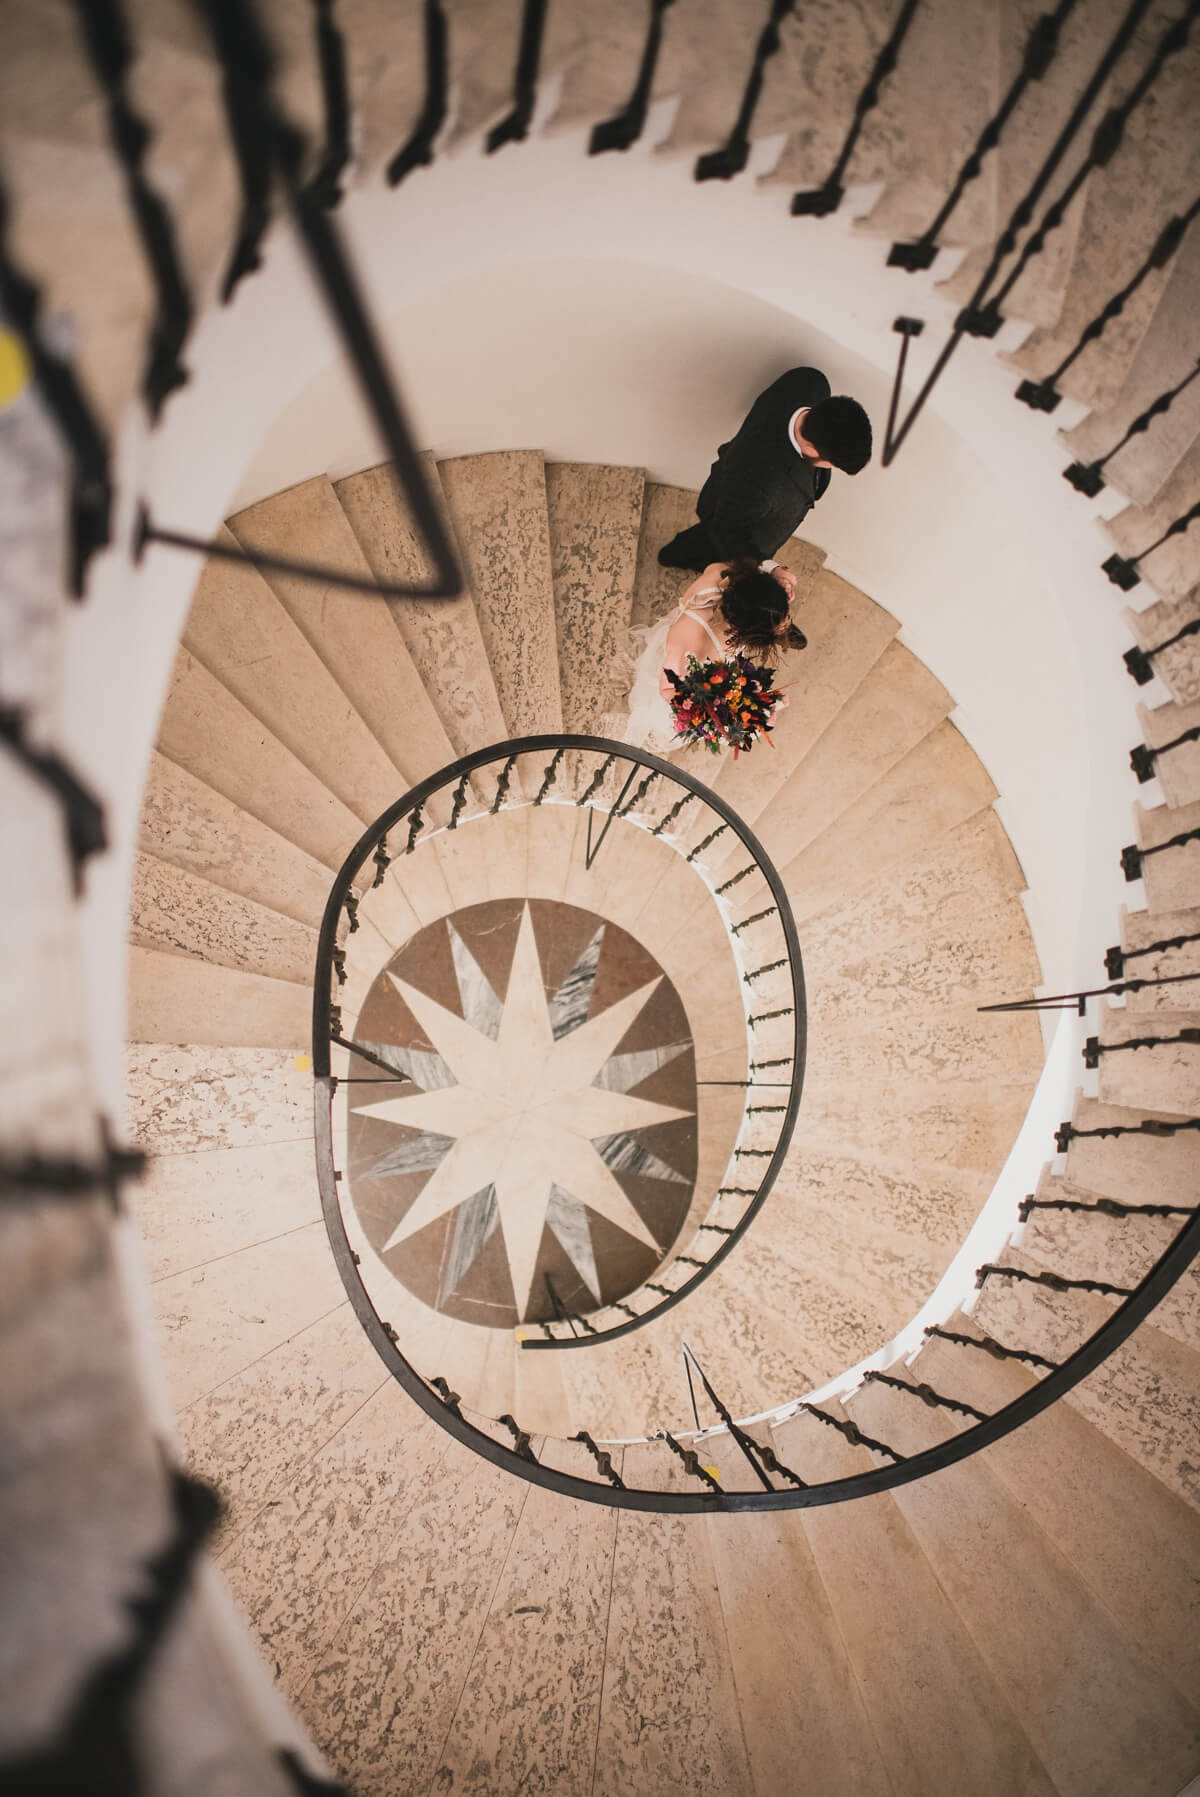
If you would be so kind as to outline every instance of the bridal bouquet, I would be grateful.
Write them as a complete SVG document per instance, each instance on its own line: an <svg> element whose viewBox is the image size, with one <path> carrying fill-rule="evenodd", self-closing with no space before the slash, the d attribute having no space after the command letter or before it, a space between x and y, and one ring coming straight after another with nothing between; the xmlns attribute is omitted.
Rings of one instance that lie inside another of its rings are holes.
<svg viewBox="0 0 1200 1797"><path fill-rule="evenodd" d="M664 670L674 691L668 703L673 716L677 747L699 744L715 755L728 745L733 749L735 760L742 749L749 751L759 737L768 742L776 708L787 703L784 694L772 686L775 670L755 664L743 654L736 654L727 661L700 661L690 655L682 677L670 669Z"/></svg>

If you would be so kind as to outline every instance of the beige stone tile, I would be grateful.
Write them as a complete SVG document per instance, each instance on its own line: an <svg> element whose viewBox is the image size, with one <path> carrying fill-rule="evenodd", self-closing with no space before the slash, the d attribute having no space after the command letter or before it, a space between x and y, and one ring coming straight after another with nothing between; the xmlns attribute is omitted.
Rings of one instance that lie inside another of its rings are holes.
<svg viewBox="0 0 1200 1797"><path fill-rule="evenodd" d="M1104 1103L1194 1117L1200 1109L1200 1043L1178 1039L1185 1033L1200 1028L1200 1012L1158 1009L1149 1020L1143 1012L1130 1012L1109 1004L1100 1018L1099 1098ZM1124 1047L1120 1045L1145 1042L1149 1037L1156 1045Z"/></svg>
<svg viewBox="0 0 1200 1797"><path fill-rule="evenodd" d="M153 856L139 852L135 862L131 908L131 940L139 946L190 956L210 963L283 980L302 982L311 974L317 933L310 927Z"/></svg>
<svg viewBox="0 0 1200 1797"><path fill-rule="evenodd" d="M1200 890L1200 841L1195 840L1145 856L1142 872L1148 912L1154 914L1192 907ZM1144 849L1161 847L1177 835L1185 835L1200 824L1200 805L1199 801L1178 807L1135 808L1136 841ZM1187 697L1200 696L1200 683L1194 695L1188 692Z"/></svg>
<svg viewBox="0 0 1200 1797"><path fill-rule="evenodd" d="M892 1011L885 1016L860 1016L838 1024L827 1022L815 1035L810 1055L813 1072L825 1079L853 1079L866 1091L879 1079L927 1080L932 1087L944 1082L971 1082L986 1079L997 1085L1015 1085L1031 1091L1043 1061L1042 1039L1036 1016L1030 1012L1002 1013L980 1016L973 1004L939 1004L926 1010Z"/></svg>
<svg viewBox="0 0 1200 1797"><path fill-rule="evenodd" d="M495 821L485 815L471 819L462 819L454 832L444 831L434 837L430 845L442 873L454 909L486 902L490 895L487 873L486 843Z"/></svg>
<svg viewBox="0 0 1200 1797"><path fill-rule="evenodd" d="M574 805L546 804L528 811L527 891L530 898L563 899L567 887L568 873L576 859L583 863L583 834L586 828L585 814Z"/></svg>
<svg viewBox="0 0 1200 1797"><path fill-rule="evenodd" d="M645 479L639 469L594 464L550 463L544 467L563 726L564 731L596 734L599 716L619 694L614 691L614 669L629 620Z"/></svg>
<svg viewBox="0 0 1200 1797"><path fill-rule="evenodd" d="M155 751L143 800L140 841L143 849L158 859L303 924L318 927L330 884L328 868L195 776Z"/></svg>
<svg viewBox="0 0 1200 1797"><path fill-rule="evenodd" d="M837 1078L826 1080L819 1065L813 1065L806 1077L799 1139L824 1150L886 1158L901 1167L914 1162L926 1168L978 1171L993 1182L1010 1150L1026 1114L1029 1094L1019 1087L994 1088L991 1084L946 1084L933 1091L923 1082L884 1081L876 1085L869 1108Z"/></svg>
<svg viewBox="0 0 1200 1797"><path fill-rule="evenodd" d="M883 1495L804 1511L803 1526L856 1676L877 1739L886 1744L888 1770L898 1797L953 1797L965 1790L996 1797L1015 1791L1049 1797L1054 1789L1008 1701L892 1497ZM781 1453L807 1479L830 1479L866 1469L871 1457L845 1443L833 1430L809 1421L802 1455L782 1445L789 1432L780 1431Z"/></svg>
<svg viewBox="0 0 1200 1797"><path fill-rule="evenodd" d="M506 1556L530 1487L449 1442L417 1491L407 1487L384 1539L372 1537L376 1563L364 1587L349 1593L352 1607L297 1698L298 1712L336 1771L362 1797L387 1797L428 1791L494 1599ZM452 1556L443 1551L448 1538L457 1543ZM411 1470L419 1480L425 1469L419 1461Z"/></svg>
<svg viewBox="0 0 1200 1797"><path fill-rule="evenodd" d="M295 1068L293 1054L273 1048L183 1047L160 1043L132 1043L128 1049L127 1098L134 1141L154 1155L312 1139L312 1072Z"/></svg>
<svg viewBox="0 0 1200 1797"><path fill-rule="evenodd" d="M1102 1789L1145 1796L1187 1778L1200 1744L1200 1717L1131 1647L1123 1632L1033 1520L977 1458L897 1489L895 1501L1028 1738L1056 1790L1087 1796ZM917 1415L924 1408L916 1400L877 1384L862 1388L851 1407L851 1415L870 1434L909 1454L926 1441L930 1425ZM932 1426L940 1436L955 1431L941 1416Z"/></svg>
<svg viewBox="0 0 1200 1797"><path fill-rule="evenodd" d="M271 1240L319 1218L320 1204L311 1139L247 1147L219 1147L152 1158L143 1179L130 1187L126 1204L141 1234L148 1278L154 1281L194 1268L247 1246Z"/></svg>
<svg viewBox="0 0 1200 1797"><path fill-rule="evenodd" d="M361 819L348 808L186 649L180 648L160 724L158 746L161 753L327 867L338 867L361 832Z"/></svg>
<svg viewBox="0 0 1200 1797"><path fill-rule="evenodd" d="M458 755L505 738L507 734L470 591L453 600L405 599L394 616L422 682ZM367 561L378 580L426 582L432 576L432 565L421 543L391 464L383 464L335 483L335 491ZM420 463L438 504L445 505L433 457L424 455Z"/></svg>
<svg viewBox="0 0 1200 1797"><path fill-rule="evenodd" d="M528 1494L443 1750L434 1785L487 1797L500 1787L562 1797L590 1797L605 1658L617 1511L572 1501L533 1487ZM529 1667L538 1668L530 1691Z"/></svg>
<svg viewBox="0 0 1200 1797"><path fill-rule="evenodd" d="M157 1043L174 1040L186 1044L286 1047L299 1052L308 1042L311 1023L311 994L307 986L197 961L180 955L135 946L130 949L130 1039L136 1042Z"/></svg>
<svg viewBox="0 0 1200 1797"><path fill-rule="evenodd" d="M811 1205L862 1220L860 1234L876 1228L926 1242L958 1245L978 1213L991 1185L987 1175L885 1154L871 1155L863 1144L838 1153L811 1140L802 1109L795 1145L779 1175L772 1203L794 1201L804 1209Z"/></svg>
<svg viewBox="0 0 1200 1797"><path fill-rule="evenodd" d="M288 615L312 647L396 770L411 785L455 759L455 752L408 651L398 625L399 609L407 602L373 598L265 569L263 577ZM250 507L229 520L228 529L245 548L343 569L359 578L371 578L371 570L328 477L322 474Z"/></svg>
<svg viewBox="0 0 1200 1797"><path fill-rule="evenodd" d="M853 891L873 881L889 866L927 854L939 837L991 803L997 793L986 771L954 726L944 721L850 806L848 810L781 870L798 922L844 899Z"/></svg>
<svg viewBox="0 0 1200 1797"><path fill-rule="evenodd" d="M596 1757L595 1797L639 1791L683 1789L724 1797L753 1790L738 1713L737 1697L704 1517L663 1517L622 1511L618 1523L604 1687ZM626 1476L632 1476L634 1450L626 1450Z"/></svg>
<svg viewBox="0 0 1200 1797"><path fill-rule="evenodd" d="M1146 1193L1153 1193L1155 1202L1189 1207L1200 1184L1200 1144L1194 1132L1182 1132L1173 1136L1157 1137L1136 1133L1107 1137L1083 1135L1068 1142L1065 1174L1073 1183L1099 1195L1107 1196L1128 1203L1146 1202ZM1134 1127L1142 1122L1144 1113L1099 1104L1096 1100L1077 1097L1071 1118L1076 1128L1085 1131L1115 1126Z"/></svg>
<svg viewBox="0 0 1200 1797"><path fill-rule="evenodd" d="M256 1244L158 1281L154 1294L165 1374L176 1408L182 1408L249 1366L252 1362L341 1303L343 1293L321 1221L299 1227L273 1241Z"/></svg>
<svg viewBox="0 0 1200 1797"><path fill-rule="evenodd" d="M635 627L651 624L673 607L693 577L686 571L661 567L656 560L658 550L682 530L696 523L696 492L649 481L645 485L642 518L630 620Z"/></svg>

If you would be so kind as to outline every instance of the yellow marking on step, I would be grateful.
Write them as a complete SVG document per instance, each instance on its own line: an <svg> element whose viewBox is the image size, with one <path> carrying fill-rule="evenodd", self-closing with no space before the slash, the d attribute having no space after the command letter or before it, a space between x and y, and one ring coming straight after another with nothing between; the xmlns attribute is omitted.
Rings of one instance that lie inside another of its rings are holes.
<svg viewBox="0 0 1200 1797"><path fill-rule="evenodd" d="M4 409L15 401L27 387L30 377L30 360L23 341L16 333L0 326L0 409Z"/></svg>
<svg viewBox="0 0 1200 1797"><path fill-rule="evenodd" d="M311 1056L304 1053L295 1054L294 1061L294 1066L297 1071L302 1072L311 1071L313 1064Z"/></svg>

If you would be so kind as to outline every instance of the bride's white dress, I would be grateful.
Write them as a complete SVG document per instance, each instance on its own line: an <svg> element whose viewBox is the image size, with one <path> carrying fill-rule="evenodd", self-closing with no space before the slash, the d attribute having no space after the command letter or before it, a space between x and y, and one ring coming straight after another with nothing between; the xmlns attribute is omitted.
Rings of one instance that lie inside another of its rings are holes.
<svg viewBox="0 0 1200 1797"><path fill-rule="evenodd" d="M668 753L677 746L673 716L658 687L666 658L666 639L673 625L684 615L693 614L711 639L716 659L725 660L729 652L708 623L706 614L710 614L722 594L719 587L703 588L693 595L690 605L681 604L650 626L633 627L629 633L631 655L635 656L629 694L629 714L621 734L623 741L659 754Z"/></svg>

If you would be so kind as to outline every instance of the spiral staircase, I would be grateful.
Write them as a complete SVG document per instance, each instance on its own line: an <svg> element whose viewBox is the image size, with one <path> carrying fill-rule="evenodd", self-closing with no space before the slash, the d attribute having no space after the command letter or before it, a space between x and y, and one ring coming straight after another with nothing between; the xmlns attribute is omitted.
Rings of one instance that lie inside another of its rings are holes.
<svg viewBox="0 0 1200 1797"><path fill-rule="evenodd" d="M21 1631L5 1640L4 1750L16 1790L623 1792L1178 1794L1200 1767L1195 1272L1057 1403L955 1464L952 1443L1038 1386L1116 1316L1195 1215L1200 786L1195 529L1173 528L1197 502L1196 233L1187 231L1059 376L1079 333L1193 197L1195 47L1172 52L1124 150L1094 169L1004 307L1036 328L1010 355L1028 382L1088 407L1066 448L1128 502L1107 524L1116 564L1154 596L1130 617L1134 674L1160 678L1140 754L1159 791L1128 854L1145 906L1123 916L1110 972L1147 978L1105 1006L1070 1123L998 1254L981 1256L916 1352L889 1350L957 1258L1027 1114L1044 1062L1037 1014L977 1007L1029 999L1043 982L992 780L951 718L955 702L876 601L827 568L814 532L788 546L808 650L789 658L775 747L734 761L674 757L751 831L760 861L663 770L635 789L616 778L624 628L659 618L682 586L654 552L692 513L694 495L627 466L555 461L525 447L419 462L467 581L455 599L351 597L282 566L298 559L387 585L432 577L413 487L388 463L290 488L229 516L197 581L151 755L129 913L131 1136L152 1158L139 1181L95 1120L71 884L98 823L58 747L60 582L41 516L85 586L98 484L63 468L61 368L78 380L95 442L172 388L167 316L108 136L121 103L154 124L143 178L169 201L180 265L198 296L226 278L239 172L220 109L221 63L191 9L140 0L127 6L136 59L90 57L69 8L14 8L6 25L4 314L25 332L42 406L19 393L2 449L34 470L7 631L5 860L15 938L6 1100L4 1580ZM359 1081L411 1093L440 1037L391 1034L400 980L410 1019L479 1028L478 992L505 1002L534 940L551 1012L598 929L658 970L590 1001L589 1026L662 979L684 1015L690 1087L645 1062L632 1008L607 1051L641 1078L596 1080L674 1114L633 1134L687 1168L685 1204L643 1241L588 1212L597 1291L548 1222L504 1328L466 1321L450 1213L390 1246L372 1220L370 1162L412 1136ZM738 6L549 7L446 5L385 18L360 0L309 9L266 4L284 110L309 139L304 181L376 180L411 126L410 173L430 128L441 149L524 135L531 77L562 77L546 130L596 125L638 98L680 96L662 150L732 157L755 33ZM930 6L771 10L754 64L765 79L742 136L789 135L767 182L821 193L873 64L880 92L861 112L854 179L883 185L860 231L917 238L1020 61L1034 11ZM1057 55L937 241L966 251L949 290L960 301L1125 10L1104 2L1063 12ZM148 1368L127 1221L139 1230L167 1392ZM222 1580L324 1766L249 1663ZM329 31L342 46L356 160L341 166ZM79 324L69 346L24 308L20 273ZM1182 2L1137 10L1130 42L1150 59ZM449 23L451 122L434 107L438 18ZM882 1487L877 1474L949 1447L942 1470ZM403 811L353 866L354 845L425 782L424 812ZM221 1497L215 1527L198 1488L161 1463L185 1460ZM1141 64L1111 72L1102 103L1119 106ZM741 1235L745 1199L770 1159L772 1184ZM1109 457L1128 428L1171 387L1180 391ZM422 1242L438 1274L413 1291Z"/></svg>

